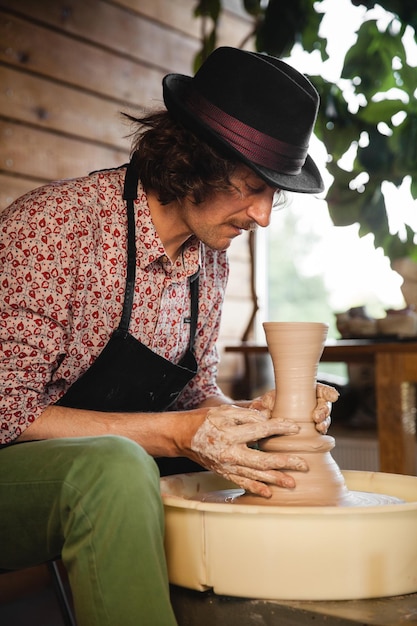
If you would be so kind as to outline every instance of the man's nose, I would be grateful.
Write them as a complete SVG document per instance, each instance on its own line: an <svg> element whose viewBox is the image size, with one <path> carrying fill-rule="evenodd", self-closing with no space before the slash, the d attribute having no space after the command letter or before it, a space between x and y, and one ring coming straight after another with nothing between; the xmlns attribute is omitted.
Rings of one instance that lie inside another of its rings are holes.
<svg viewBox="0 0 417 626"><path fill-rule="evenodd" d="M271 214L272 210L272 198L265 195L265 197L257 198L250 206L247 211L248 216L261 227L267 227L270 223Z"/></svg>

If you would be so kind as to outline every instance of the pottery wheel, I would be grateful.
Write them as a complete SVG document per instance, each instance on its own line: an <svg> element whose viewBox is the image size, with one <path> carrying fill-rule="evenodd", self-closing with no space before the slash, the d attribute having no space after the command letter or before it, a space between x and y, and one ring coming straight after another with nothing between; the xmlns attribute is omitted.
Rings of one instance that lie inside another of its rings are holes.
<svg viewBox="0 0 417 626"><path fill-rule="evenodd" d="M243 491L235 484L211 472L202 472L164 477L160 481L165 513L165 541L169 580L173 584L201 591L209 589L220 595L275 600L317 601L352 600L417 593L417 477L376 472L342 471L348 491L352 494L348 506L272 506L238 503Z"/></svg>
<svg viewBox="0 0 417 626"><path fill-rule="evenodd" d="M390 495L357 491L349 491L348 493L340 503L339 506L356 507L376 506L381 505L399 504L404 503L404 500ZM245 494L245 490L237 488L238 489L230 489L214 491L200 494L191 499L204 502L211 502L224 503L239 504L240 497ZM262 498L259 498L259 506L263 506Z"/></svg>

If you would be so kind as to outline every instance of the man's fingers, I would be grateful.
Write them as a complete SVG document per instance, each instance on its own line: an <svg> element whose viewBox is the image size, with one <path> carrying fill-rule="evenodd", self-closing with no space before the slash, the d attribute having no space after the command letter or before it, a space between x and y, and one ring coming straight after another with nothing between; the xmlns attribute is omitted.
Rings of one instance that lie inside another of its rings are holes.
<svg viewBox="0 0 417 626"><path fill-rule="evenodd" d="M261 411L266 410L270 411L273 409L275 401L275 388L265 393L261 396L253 400L251 404L250 403L250 407Z"/></svg>
<svg viewBox="0 0 417 626"><path fill-rule="evenodd" d="M313 419L317 424L326 420L331 412L331 403L326 402L322 399L319 399L317 404L313 412Z"/></svg>
<svg viewBox="0 0 417 626"><path fill-rule="evenodd" d="M246 424L240 424L226 423L220 419L218 423L214 422L213 424L218 430L222 432L222 438L225 443L234 444L247 444L271 437L282 435L295 435L301 430L299 426L290 420L282 420L276 418L263 422L250 422Z"/></svg>
<svg viewBox="0 0 417 626"><path fill-rule="evenodd" d="M253 493L267 497L271 496L269 484L293 489L296 480L286 472L293 471L309 471L305 460L293 454L261 451L247 445L259 440L281 435L296 434L299 430L299 425L291 421L274 418L268 419L258 411L229 405L214 408L209 411L205 421L196 432L191 442L191 446L201 464L226 477Z"/></svg>
<svg viewBox="0 0 417 626"><path fill-rule="evenodd" d="M236 473L249 476L254 478L259 476L258 472L265 472L277 470L288 470L305 472L308 471L308 466L304 459L295 455L276 452L266 452L238 446L232 446L221 454L222 466L233 468Z"/></svg>
<svg viewBox="0 0 417 626"><path fill-rule="evenodd" d="M276 418L272 418L264 422L241 424L230 429L230 441L236 443L249 443L273 436L298 434L300 428L297 424L289 420L283 420Z"/></svg>
<svg viewBox="0 0 417 626"><path fill-rule="evenodd" d="M246 491L259 496L266 498L271 498L272 493L268 485L261 482L240 476L232 473L227 476L227 478Z"/></svg>
<svg viewBox="0 0 417 626"><path fill-rule="evenodd" d="M331 418L329 415L326 419L319 421L321 422L316 423L316 430L321 434L326 434L331 424Z"/></svg>
<svg viewBox="0 0 417 626"><path fill-rule="evenodd" d="M328 385L321 383L317 383L316 388L316 397L332 403L337 401L339 397L338 391L334 388Z"/></svg>
<svg viewBox="0 0 417 626"><path fill-rule="evenodd" d="M233 466L227 473L228 478L243 488L248 489L253 492L252 487L242 485L245 481L249 481L261 484L265 486L272 485L288 489L293 489L296 485L296 479L284 471L276 470L263 471L254 469L246 468L244 469L244 473L241 473L242 468L238 466Z"/></svg>
<svg viewBox="0 0 417 626"><path fill-rule="evenodd" d="M230 406L221 411L210 411L207 416L207 421L222 434L222 439L230 444L245 443L249 443L272 436L297 434L299 431L299 426L291 420L285 420L277 418L268 418L257 410L249 409L242 409L238 407Z"/></svg>

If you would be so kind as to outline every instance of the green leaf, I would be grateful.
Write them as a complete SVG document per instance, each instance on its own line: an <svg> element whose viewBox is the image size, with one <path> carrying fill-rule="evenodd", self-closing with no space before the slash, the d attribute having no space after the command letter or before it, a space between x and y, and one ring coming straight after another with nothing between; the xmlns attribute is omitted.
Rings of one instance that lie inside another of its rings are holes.
<svg viewBox="0 0 417 626"><path fill-rule="evenodd" d="M262 5L262 0L244 0L243 4L246 11L250 15L255 16L255 17L259 15L263 12Z"/></svg>
<svg viewBox="0 0 417 626"><path fill-rule="evenodd" d="M216 31L214 27L211 32L205 37L202 43L202 47L199 52L195 55L194 62L194 66L193 69L195 74L202 64L216 47Z"/></svg>
<svg viewBox="0 0 417 626"><path fill-rule="evenodd" d="M376 102L372 101L358 110L357 117L362 121L368 124L376 125L382 121L390 125L391 123L391 118L400 111L404 111L406 106L401 99L386 99Z"/></svg>
<svg viewBox="0 0 417 626"><path fill-rule="evenodd" d="M278 57L288 57L296 42L301 43L308 52L318 48L324 56L326 40L319 36L318 29L323 15L317 13L311 0L269 0L264 13L263 19L259 19L257 27L256 42L257 49Z"/></svg>
<svg viewBox="0 0 417 626"><path fill-rule="evenodd" d="M324 143L329 154L337 161L350 147L352 143L359 140L360 135L362 128L358 124L358 120L353 114L349 112L348 107L341 90L337 86L332 84L317 76L310 76L311 80L318 90L321 96L321 102L315 128L315 134Z"/></svg>
<svg viewBox="0 0 417 626"><path fill-rule="evenodd" d="M359 231L360 237L370 233L374 234L374 243L375 247L382 247L385 239L389 232L389 227L384 196L379 185L370 185L366 187L366 191L362 195L362 205L360 211L360 227Z"/></svg>
<svg viewBox="0 0 417 626"><path fill-rule="evenodd" d="M194 15L197 17L209 17L215 22L217 22L221 9L221 0L200 0L197 4L194 9Z"/></svg>
<svg viewBox="0 0 417 626"><path fill-rule="evenodd" d="M342 171L337 180L335 179L327 194L326 199L328 206L330 216L335 226L346 226L351 225L359 221L362 202L361 194L349 188L349 183L351 179L351 174Z"/></svg>
<svg viewBox="0 0 417 626"><path fill-rule="evenodd" d="M361 167L372 176L378 175L380 179L383 179L385 174L392 170L394 159L394 155L389 148L389 139L387 136L383 135L375 129L372 130L368 129L369 139L369 143L367 147L358 147L357 160Z"/></svg>
<svg viewBox="0 0 417 626"><path fill-rule="evenodd" d="M410 108L417 112L417 100L414 95L414 93L416 86L416 68L408 65L409 64L403 64L403 66L399 71L398 69L398 74L401 80L401 89L407 93L410 99Z"/></svg>
<svg viewBox="0 0 417 626"><path fill-rule="evenodd" d="M368 100L376 93L380 91L386 91L391 88L397 86L397 76L392 69L393 57L405 58L404 48L399 35L391 33L389 29L380 33L375 20L368 20L363 23L358 32L358 38L355 45L350 48L346 55L342 72L342 78L356 81L360 78L360 83L355 82L356 92L364 94Z"/></svg>
<svg viewBox="0 0 417 626"><path fill-rule="evenodd" d="M396 235L389 234L385 239L382 246L385 253L392 261L396 259L408 257L417 262L417 245L414 243L415 233L408 225L405 225L406 237L404 241L402 240Z"/></svg>
<svg viewBox="0 0 417 626"><path fill-rule="evenodd" d="M327 39L323 38L318 35L322 19L324 14L317 12L313 7L315 3L311 3L307 0L305 3L306 19L303 30L301 31L297 40L307 52L319 51L323 61L327 60L329 57L326 50L327 43Z"/></svg>
<svg viewBox="0 0 417 626"><path fill-rule="evenodd" d="M407 116L401 125L396 128L394 134L389 139L388 143L390 148L396 155L395 160L396 171L401 172L403 176L407 175L416 176L417 172L417 114L412 114Z"/></svg>
<svg viewBox="0 0 417 626"><path fill-rule="evenodd" d="M410 190L413 199L417 199L417 177L415 176L414 176L411 181Z"/></svg>

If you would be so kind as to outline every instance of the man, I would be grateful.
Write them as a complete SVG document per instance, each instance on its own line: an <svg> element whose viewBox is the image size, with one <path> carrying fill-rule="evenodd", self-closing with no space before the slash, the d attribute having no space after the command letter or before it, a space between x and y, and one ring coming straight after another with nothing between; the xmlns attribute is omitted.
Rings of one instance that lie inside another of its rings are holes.
<svg viewBox="0 0 417 626"><path fill-rule="evenodd" d="M162 473L182 471L178 456L228 477L249 491L269 498L269 483L294 488L294 481L284 470L308 470L303 458L259 451L251 445L262 437L298 432L296 424L269 418L274 394L233 404L216 385L217 339L228 270L226 251L233 239L249 228L268 225L272 207L284 190L314 193L323 189L319 172L307 152L318 104L318 95L307 79L278 59L222 47L211 55L194 78L168 74L163 83L166 109L139 120L129 165L94 173L84 178L53 183L21 197L2 214L0 253L4 294L1 321L2 360L0 373L1 441L5 446L0 452L0 566L11 568L35 564L60 554L68 571L79 626L146 624L151 626L176 624L169 600L163 545L163 513L159 490L159 472L153 457L159 460ZM336 400L334 390L319 385L315 418L319 432L325 432L329 422L328 402Z"/></svg>

